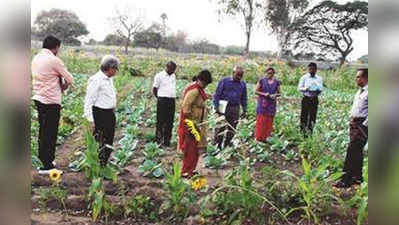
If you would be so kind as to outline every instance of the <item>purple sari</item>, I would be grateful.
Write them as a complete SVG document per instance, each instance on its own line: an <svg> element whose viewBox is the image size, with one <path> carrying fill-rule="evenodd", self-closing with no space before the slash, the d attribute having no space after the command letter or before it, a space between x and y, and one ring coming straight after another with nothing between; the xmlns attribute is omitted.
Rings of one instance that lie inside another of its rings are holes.
<svg viewBox="0 0 399 225"><path fill-rule="evenodd" d="M257 115L262 114L272 116L274 116L276 112L276 100L269 97L262 96L258 96L257 109ZM276 94L279 86L280 86L280 81L279 81L275 79L274 78L273 83L269 84L267 78L264 78L259 81L260 85L260 87L259 91L264 93L266 92L270 94Z"/></svg>

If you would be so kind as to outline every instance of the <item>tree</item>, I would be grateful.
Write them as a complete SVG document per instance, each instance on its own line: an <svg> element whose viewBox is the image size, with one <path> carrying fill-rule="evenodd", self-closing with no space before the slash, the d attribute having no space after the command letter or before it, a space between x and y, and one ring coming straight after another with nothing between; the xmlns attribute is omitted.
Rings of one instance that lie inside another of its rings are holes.
<svg viewBox="0 0 399 225"><path fill-rule="evenodd" d="M166 49L173 51L178 52L182 49L188 44L186 42L187 38L187 34L182 31L178 31L176 34L172 34L166 37L164 42L163 43L163 47Z"/></svg>
<svg viewBox="0 0 399 225"><path fill-rule="evenodd" d="M341 66L345 62L347 57L353 50L353 40L351 36L351 31L361 29L367 28L368 24L368 2L355 1L344 4L339 4L333 1L328 0L322 2L314 7L304 14L304 15L297 23L296 41L295 46L298 47L306 48L310 46L333 55L339 56Z"/></svg>
<svg viewBox="0 0 399 225"><path fill-rule="evenodd" d="M123 12L117 8L115 12L115 16L110 18L110 20L115 29L116 32L124 41L125 54L128 54L128 49L131 44L133 38L136 33L140 32L143 28L144 21L143 17L138 15L136 16L131 12L129 8L125 8Z"/></svg>
<svg viewBox="0 0 399 225"><path fill-rule="evenodd" d="M309 5L309 0L268 0L265 6L265 18L266 24L270 26L273 32L277 37L278 46L277 57L280 58L284 55L288 55L290 42L292 35L296 28L295 27L296 22Z"/></svg>
<svg viewBox="0 0 399 225"><path fill-rule="evenodd" d="M257 9L261 8L261 3L256 0L215 0L219 7L218 11L219 15L225 14L231 16L238 18L239 17L244 21L244 25L246 38L245 52L244 53L245 55L249 53L250 39L255 20L255 16L257 13Z"/></svg>
<svg viewBox="0 0 399 225"><path fill-rule="evenodd" d="M91 38L87 43L89 45L97 45L97 41L95 39Z"/></svg>
<svg viewBox="0 0 399 225"><path fill-rule="evenodd" d="M208 40L204 39L202 40L197 41L192 44L193 51L197 53L208 54L220 54L220 47L217 45L209 42Z"/></svg>
<svg viewBox="0 0 399 225"><path fill-rule="evenodd" d="M103 43L105 45L114 45L119 46L123 44L124 43L124 39L118 35L114 34L109 34L104 38Z"/></svg>
<svg viewBox="0 0 399 225"><path fill-rule="evenodd" d="M57 37L66 44L71 44L80 45L80 42L77 38L81 36L89 34L85 24L81 21L75 13L71 11L58 9L52 9L48 11L43 10L39 13L35 20L34 24L36 27L34 28L36 37L37 36L42 39L46 36L51 34Z"/></svg>
<svg viewBox="0 0 399 225"><path fill-rule="evenodd" d="M136 46L148 48L154 48L158 50L160 47L162 43L161 27L157 24L153 23L150 27L145 30L141 32L138 32L134 37L134 43Z"/></svg>
<svg viewBox="0 0 399 225"><path fill-rule="evenodd" d="M163 35L165 38L166 34L166 21L168 18L167 14L166 13L162 13L160 17L161 17L163 26Z"/></svg>

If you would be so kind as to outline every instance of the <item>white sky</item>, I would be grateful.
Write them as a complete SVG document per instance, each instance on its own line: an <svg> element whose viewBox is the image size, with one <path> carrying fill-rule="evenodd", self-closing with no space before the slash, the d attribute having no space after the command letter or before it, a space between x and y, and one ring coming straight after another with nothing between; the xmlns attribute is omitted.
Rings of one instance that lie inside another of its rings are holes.
<svg viewBox="0 0 399 225"><path fill-rule="evenodd" d="M153 21L161 23L160 15L165 12L168 17L167 24L173 32L181 30L187 33L190 40L196 40L204 38L212 42L222 46L235 45L244 46L246 41L243 30L238 22L229 18L225 18L220 21L214 4L207 0L112 0L67 0L31 0L31 18L32 24L40 10L48 10L52 8L57 8L70 10L76 13L81 20L86 24L90 33L87 38L93 38L97 40L103 40L105 36L113 31L108 19L114 12L116 7L123 8L128 7L135 13L143 15L148 25ZM250 50L267 50L276 51L277 47L276 37L264 28L258 27L253 32L250 45ZM349 57L351 59L356 59L361 56L368 53L368 31L353 32L354 44L354 50ZM336 0L341 3L348 2L348 0ZM313 0L313 2L320 2L320 0Z"/></svg>

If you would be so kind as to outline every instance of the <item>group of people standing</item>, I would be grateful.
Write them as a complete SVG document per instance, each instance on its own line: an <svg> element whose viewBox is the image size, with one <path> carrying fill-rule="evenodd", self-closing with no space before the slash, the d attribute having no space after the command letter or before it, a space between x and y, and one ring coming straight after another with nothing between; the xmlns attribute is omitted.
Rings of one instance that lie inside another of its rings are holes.
<svg viewBox="0 0 399 225"><path fill-rule="evenodd" d="M239 119L247 117L248 109L247 88L246 84L242 79L244 75L244 69L237 65L233 69L233 74L220 80L214 95L207 94L205 90L209 84L213 82L211 72L207 70L200 71L187 86L182 93L178 130L178 147L183 153L182 177L190 177L196 174L196 168L200 154L207 146L208 114L207 101L213 99L214 112L225 119L216 130L213 142L219 150L231 145ZM54 159L61 105L61 96L64 90L73 85L73 78L57 55L61 42L53 36L47 36L43 42L43 49L32 59L33 89L34 93L33 97L38 111L40 128L38 137L39 147L39 158L44 166L38 172L44 174L55 168ZM95 138L99 143L99 158L102 166L106 165L113 149L113 142L115 131L115 110L117 102L117 92L113 84L113 77L117 74L120 62L115 56L107 55L101 59L99 71L89 78L84 103L84 115L91 124ZM356 80L361 89L356 95L352 111L352 117L350 129L350 142L347 152L344 170L345 174L342 180L335 185L338 187L347 187L362 181L361 169L363 162L363 148L367 141L368 101L368 93L367 89L368 69L359 69ZM171 141L176 104L176 77L175 73L177 66L175 62L171 61L166 64L165 70L155 75L152 91L157 100L156 142L160 145L167 147L171 146ZM257 141L266 142L273 129L273 122L277 107L277 100L281 95L280 81L275 78L275 69L270 67L265 70L266 75L257 82L255 92L257 99L255 137ZM301 77L297 90L303 93L300 121L300 127L305 136L311 134L317 117L318 97L323 90L323 82L321 77L316 74L318 66L312 62L308 66L308 73Z"/></svg>

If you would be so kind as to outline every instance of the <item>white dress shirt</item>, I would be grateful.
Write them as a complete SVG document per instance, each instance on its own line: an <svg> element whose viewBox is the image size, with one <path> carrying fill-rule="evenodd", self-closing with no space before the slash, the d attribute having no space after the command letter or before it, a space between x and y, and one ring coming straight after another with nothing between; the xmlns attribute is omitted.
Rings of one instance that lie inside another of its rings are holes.
<svg viewBox="0 0 399 225"><path fill-rule="evenodd" d="M95 106L104 109L114 109L116 106L116 91L113 85L113 80L101 71L99 71L94 75L89 78L88 82L86 95L84 105L84 115L88 120L92 122L94 121L93 116L92 107Z"/></svg>
<svg viewBox="0 0 399 225"><path fill-rule="evenodd" d="M168 75L166 71L163 71L155 75L154 80L153 87L157 88L158 89L157 93L158 97L176 98L176 81L175 74Z"/></svg>
<svg viewBox="0 0 399 225"><path fill-rule="evenodd" d="M356 118L357 117L366 118L366 119L363 123L363 125L368 126L368 85L366 85L358 91L355 96L353 104L351 111L351 116Z"/></svg>
<svg viewBox="0 0 399 225"><path fill-rule="evenodd" d="M313 78L309 73L304 75L300 78L300 80L298 86L298 90L302 92L304 96L312 97L316 95L317 95L317 91L323 91L323 81L321 77L316 74Z"/></svg>

